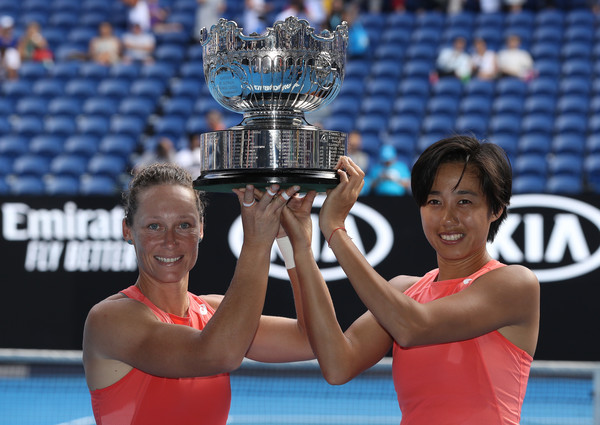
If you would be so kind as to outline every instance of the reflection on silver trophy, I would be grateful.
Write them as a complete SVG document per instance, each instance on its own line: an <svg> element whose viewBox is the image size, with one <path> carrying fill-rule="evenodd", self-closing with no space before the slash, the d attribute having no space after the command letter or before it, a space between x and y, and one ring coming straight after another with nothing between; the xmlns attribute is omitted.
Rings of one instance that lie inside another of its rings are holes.
<svg viewBox="0 0 600 425"><path fill-rule="evenodd" d="M306 20L290 17L283 21L278 21L262 35L244 35L235 22L222 19L209 30L203 28L201 35L205 78L212 96L225 108L243 114L243 122L226 130L201 134L201 172L194 184L197 189L216 192L226 192L249 183L261 188L271 184L280 184L283 188L298 183L303 191L312 189L322 191L336 185L338 181L334 168L340 156L345 155L347 135L341 132L321 129L308 123L303 113L314 111L330 103L339 93L344 75L348 28L345 21L332 32L326 30L318 35Z"/></svg>

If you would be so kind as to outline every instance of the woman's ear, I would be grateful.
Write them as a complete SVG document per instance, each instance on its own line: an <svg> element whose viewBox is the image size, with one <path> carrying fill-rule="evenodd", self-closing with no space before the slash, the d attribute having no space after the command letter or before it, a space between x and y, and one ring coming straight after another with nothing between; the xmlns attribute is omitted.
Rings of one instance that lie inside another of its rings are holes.
<svg viewBox="0 0 600 425"><path fill-rule="evenodd" d="M131 232L131 230L127 224L125 219L123 219L122 222L122 231L123 239L129 243L132 244L130 241L134 240L133 239Z"/></svg>

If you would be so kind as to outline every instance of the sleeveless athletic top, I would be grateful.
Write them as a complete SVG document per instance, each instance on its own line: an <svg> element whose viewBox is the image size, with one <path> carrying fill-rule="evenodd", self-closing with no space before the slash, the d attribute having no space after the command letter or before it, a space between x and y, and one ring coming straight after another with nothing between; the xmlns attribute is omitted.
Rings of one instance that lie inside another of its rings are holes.
<svg viewBox="0 0 600 425"><path fill-rule="evenodd" d="M91 391L92 407L97 425L164 425L168 424L187 425L207 424L225 425L229 412L231 397L229 374L221 374L207 377L187 378L165 378L151 375L134 368L123 378L109 387ZM128 297L139 301L150 307L158 319L166 323L185 325L202 330L214 313L214 309L199 297L188 292L189 304L188 317L180 317L164 312L153 304L133 285L121 292Z"/></svg>
<svg viewBox="0 0 600 425"><path fill-rule="evenodd" d="M393 349L393 379L402 416L401 425L518 425L527 384L532 357L509 341L497 330L475 338L457 342L404 348L395 343ZM456 293L468 287L476 278L493 269L504 265L492 259L481 269L468 277L437 282L438 269L432 270L404 293L419 302L424 303Z"/></svg>

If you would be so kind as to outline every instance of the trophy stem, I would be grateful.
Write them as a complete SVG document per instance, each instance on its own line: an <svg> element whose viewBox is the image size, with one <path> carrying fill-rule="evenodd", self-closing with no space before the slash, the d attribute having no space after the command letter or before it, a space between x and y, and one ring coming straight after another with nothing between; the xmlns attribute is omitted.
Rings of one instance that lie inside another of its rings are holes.
<svg viewBox="0 0 600 425"><path fill-rule="evenodd" d="M233 127L233 129L271 129L294 128L300 129L309 128L311 129L316 127L309 124L306 120L303 111L299 110L269 110L267 111L261 110L259 111L248 111L243 114L243 121L237 126Z"/></svg>

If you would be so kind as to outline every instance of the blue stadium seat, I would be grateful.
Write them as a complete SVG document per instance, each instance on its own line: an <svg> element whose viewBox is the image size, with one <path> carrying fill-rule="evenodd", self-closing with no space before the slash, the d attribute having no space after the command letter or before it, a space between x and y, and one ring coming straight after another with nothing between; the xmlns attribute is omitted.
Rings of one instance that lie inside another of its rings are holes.
<svg viewBox="0 0 600 425"><path fill-rule="evenodd" d="M416 77L411 78L403 78L400 83L398 87L398 94L401 96L420 96L426 99L429 97L430 91L430 84L428 79Z"/></svg>
<svg viewBox="0 0 600 425"><path fill-rule="evenodd" d="M162 80L155 78L140 78L133 82L130 88L130 95L137 96L142 96L146 97L150 99L157 100L164 92L166 83Z"/></svg>
<svg viewBox="0 0 600 425"><path fill-rule="evenodd" d="M40 134L31 138L29 145L29 152L32 154L38 155L50 158L53 158L59 154L63 151L65 138L57 135Z"/></svg>
<svg viewBox="0 0 600 425"><path fill-rule="evenodd" d="M560 80L559 87L559 94L580 94L585 95L590 93L592 86L589 79L584 79L579 76L569 77L566 76Z"/></svg>
<svg viewBox="0 0 600 425"><path fill-rule="evenodd" d="M72 43L81 43L87 45L90 43L91 39L95 37L98 33L97 28L90 27L84 26L76 26L70 30L67 35L66 40ZM106 71L101 71L100 68L93 66L87 66L90 65L99 65L93 62L89 62L87 63L83 63L82 70L86 71L90 71L90 73L82 74L82 76L86 76L94 78L100 78L106 75ZM106 67L102 65L101 66Z"/></svg>
<svg viewBox="0 0 600 425"><path fill-rule="evenodd" d="M194 100L189 97L170 97L162 106L162 111L164 115L180 115L186 118L192 114L194 107Z"/></svg>
<svg viewBox="0 0 600 425"><path fill-rule="evenodd" d="M519 142L518 136L514 135L506 134L498 134L491 137L490 141L495 144L501 147L507 153L510 158L515 158L518 153L518 140Z"/></svg>
<svg viewBox="0 0 600 425"><path fill-rule="evenodd" d="M340 92L340 96L343 95L352 95L357 97L361 97L365 90L365 84L362 78L347 78L342 85ZM208 97L211 99L213 97Z"/></svg>
<svg viewBox="0 0 600 425"><path fill-rule="evenodd" d="M169 138L170 140L174 141L178 139L183 135L185 127L186 118L178 115L171 115L159 117L154 121L153 126L153 131L156 135Z"/></svg>
<svg viewBox="0 0 600 425"><path fill-rule="evenodd" d="M121 99L125 97L129 92L132 83L129 79L125 78L121 78L107 77L99 82L97 89L97 94L101 96L110 97L117 99Z"/></svg>
<svg viewBox="0 0 600 425"><path fill-rule="evenodd" d="M484 80L475 78L470 80L466 84L464 93L467 95L476 95L487 96L489 97L494 95L495 91L495 81L489 80Z"/></svg>
<svg viewBox="0 0 600 425"><path fill-rule="evenodd" d="M436 83L432 85L432 93L435 95L443 95L454 96L460 98L462 94L463 90L463 83L459 79L452 77L444 77L439 79Z"/></svg>
<svg viewBox="0 0 600 425"><path fill-rule="evenodd" d="M524 109L523 97L520 95L509 94L507 95L497 95L493 103L492 108L494 114L499 114L510 113L519 115L523 113Z"/></svg>
<svg viewBox="0 0 600 425"><path fill-rule="evenodd" d="M49 134L62 136L67 137L74 133L77 129L77 124L75 118L70 116L48 116L44 122L44 131Z"/></svg>
<svg viewBox="0 0 600 425"><path fill-rule="evenodd" d="M530 154L545 155L551 151L552 137L547 134L525 134L520 137L518 145L519 153L523 155Z"/></svg>
<svg viewBox="0 0 600 425"><path fill-rule="evenodd" d="M564 113L557 117L554 125L554 129L556 133L563 134L579 134L583 136L586 132L587 120L587 116L579 113Z"/></svg>
<svg viewBox="0 0 600 425"><path fill-rule="evenodd" d="M45 180L45 188L44 190L45 194L53 196L68 196L70 197L79 194L79 179L80 178L66 175L61 175L59 176L51 176Z"/></svg>
<svg viewBox="0 0 600 425"><path fill-rule="evenodd" d="M376 79L380 78L384 78L395 82L400 76L402 70L397 61L392 59L380 59L375 62L372 67L370 75Z"/></svg>
<svg viewBox="0 0 600 425"><path fill-rule="evenodd" d="M26 80L20 79L15 80L6 80L2 82L1 91L2 95L6 98L16 100L20 98L32 94L32 83Z"/></svg>
<svg viewBox="0 0 600 425"><path fill-rule="evenodd" d="M492 116L488 127L491 135L505 134L516 135L520 134L521 117L517 116L513 114L500 114Z"/></svg>
<svg viewBox="0 0 600 425"><path fill-rule="evenodd" d="M400 64L404 59L406 48L405 46L399 46L391 44L380 44L375 47L374 57L376 61L387 59L393 60ZM367 63L360 63L360 65L354 65L354 63L351 59L347 66L350 70L350 75L358 75L356 74L359 70L360 72L361 64L364 68Z"/></svg>
<svg viewBox="0 0 600 425"><path fill-rule="evenodd" d="M114 179L124 172L127 164L126 160L121 155L111 155L98 153L89 159L87 169L87 173L97 176L97 175L106 176Z"/></svg>
<svg viewBox="0 0 600 425"><path fill-rule="evenodd" d="M415 152L417 155L422 153L429 146L439 140L440 140L448 135L442 132L435 132L431 133L422 133L418 136Z"/></svg>
<svg viewBox="0 0 600 425"><path fill-rule="evenodd" d="M514 194L537 193L544 193L546 189L546 177L539 176L533 175L525 175L521 176L516 176L513 180L513 184L512 191Z"/></svg>
<svg viewBox="0 0 600 425"><path fill-rule="evenodd" d="M499 79L496 85L496 94L500 96L504 96L508 95L524 97L527 91L527 83L520 79L512 77L504 77Z"/></svg>
<svg viewBox="0 0 600 425"><path fill-rule="evenodd" d="M99 175L87 176L84 175L80 180L80 188L79 190L80 194L89 196L92 195L100 196L101 195L107 196L116 194L119 189L114 179L108 176Z"/></svg>
<svg viewBox="0 0 600 425"><path fill-rule="evenodd" d="M487 133L488 120L480 115L463 115L458 118L456 122L455 127L456 131L461 134L472 134L476 137L480 139L485 137Z"/></svg>
<svg viewBox="0 0 600 425"><path fill-rule="evenodd" d="M42 78L34 82L32 88L32 94L41 97L48 99L52 99L59 96L63 95L65 89L65 85L63 81L54 77L50 77L46 78Z"/></svg>
<svg viewBox="0 0 600 425"><path fill-rule="evenodd" d="M559 61L561 57L560 43L555 42L551 41L540 41L532 45L530 52L533 58L534 63L542 60Z"/></svg>
<svg viewBox="0 0 600 425"><path fill-rule="evenodd" d="M178 79L169 84L169 89L171 96L178 97L187 97L191 99L195 99L200 96L202 85L198 84L198 80L196 76L196 78L183 79Z"/></svg>
<svg viewBox="0 0 600 425"><path fill-rule="evenodd" d="M65 176L76 177L78 178L86 172L87 168L88 158L76 154L68 153L62 153L53 158L50 164L50 173L56 176Z"/></svg>
<svg viewBox="0 0 600 425"><path fill-rule="evenodd" d="M354 119L348 116L332 116L326 118L324 121L325 127L329 130L333 130L345 132L347 133L351 131L353 127ZM195 134L204 133L210 131L204 115L191 115L186 122L185 131L189 134Z"/></svg>
<svg viewBox="0 0 600 425"><path fill-rule="evenodd" d="M90 134L94 135L101 136L109 132L110 126L110 116L103 114L91 114L85 115L79 117L76 124L77 128L77 132L83 134Z"/></svg>
<svg viewBox="0 0 600 425"><path fill-rule="evenodd" d="M361 115L356 121L355 125L355 129L363 135L369 134L378 135L384 131L387 127L388 122L387 117L382 116L378 114L371 114L367 115Z"/></svg>
<svg viewBox="0 0 600 425"><path fill-rule="evenodd" d="M19 176L14 176L8 180L10 194L16 196L25 196L40 195L44 194L45 188L42 178L38 176L28 175L23 175Z"/></svg>
<svg viewBox="0 0 600 425"><path fill-rule="evenodd" d="M109 69L108 76L112 78L121 79L132 81L140 76L141 66L137 64L133 63L116 63L111 65Z"/></svg>
<svg viewBox="0 0 600 425"><path fill-rule="evenodd" d="M482 116L488 117L492 109L492 97L480 95L469 95L463 97L460 103L459 108L459 112L462 114L478 114Z"/></svg>
<svg viewBox="0 0 600 425"><path fill-rule="evenodd" d="M32 81L42 78L46 76L48 72L48 68L41 62L28 61L24 61L19 68L18 71L19 78L27 80Z"/></svg>
<svg viewBox="0 0 600 425"><path fill-rule="evenodd" d="M548 164L546 160L546 156L542 154L531 154L521 154L517 157L513 166L513 170L516 176L533 175L541 177L546 177L548 173Z"/></svg>
<svg viewBox="0 0 600 425"><path fill-rule="evenodd" d="M589 59L575 58L570 59L564 59L561 70L563 77L568 78L574 77L585 78L585 79L590 78L593 74L593 68L592 64Z"/></svg>
<svg viewBox="0 0 600 425"><path fill-rule="evenodd" d="M409 135L416 138L419 134L420 130L421 121L410 115L403 114L401 115L396 115L391 117L388 124L388 132L392 138L401 136L402 135Z"/></svg>
<svg viewBox="0 0 600 425"><path fill-rule="evenodd" d="M531 96L541 95L556 96L558 93L558 79L554 77L547 77L539 76L528 83L528 95Z"/></svg>
<svg viewBox="0 0 600 425"><path fill-rule="evenodd" d="M585 116L588 112L590 108L590 104L588 96L584 95L580 95L574 94L575 95L565 94L558 99L557 104L556 111L559 115L564 114L573 114L571 113L579 114Z"/></svg>
<svg viewBox="0 0 600 425"><path fill-rule="evenodd" d="M0 189L0 193L5 194L9 192L6 190L3 191L2 189L8 189L5 181L5 177L13 173L13 164L14 160L13 158L5 157L0 155L0 184L6 184Z"/></svg>
<svg viewBox="0 0 600 425"><path fill-rule="evenodd" d="M524 134L551 134L553 130L554 126L554 117L550 115L546 114L531 114L524 116L521 125L521 129Z"/></svg>
<svg viewBox="0 0 600 425"><path fill-rule="evenodd" d="M585 152L589 155L591 155L600 154L600 134L591 134L586 137L585 146ZM2 140L1 138L0 141Z"/></svg>
<svg viewBox="0 0 600 425"><path fill-rule="evenodd" d="M103 154L114 155L120 156L126 158L135 151L137 144L137 139L131 135L119 134L108 134L100 139L99 152Z"/></svg>
<svg viewBox="0 0 600 425"><path fill-rule="evenodd" d="M504 40L502 32L496 28L491 26L483 26L476 29L473 34L473 38L481 38L485 41L487 46L491 49L495 51L501 47Z"/></svg>
<svg viewBox="0 0 600 425"><path fill-rule="evenodd" d="M433 46L437 45L441 39L441 28L429 27L418 27L413 30L411 37L411 44L418 44L422 43L425 44L429 44Z"/></svg>
<svg viewBox="0 0 600 425"><path fill-rule="evenodd" d="M412 29L406 26L383 26L384 30L380 40L380 45L385 45L387 44L397 46L406 46L410 41Z"/></svg>
<svg viewBox="0 0 600 425"><path fill-rule="evenodd" d="M423 61L429 63L429 64L433 63L437 55L438 49L437 44L433 44L421 42L422 43L416 43L409 45L406 49L404 56L406 62L419 61Z"/></svg>
<svg viewBox="0 0 600 425"><path fill-rule="evenodd" d="M82 109L82 113L90 115L98 115L106 117L109 117L117 113L118 109L118 100L110 96L105 96L99 95L87 99L83 104Z"/></svg>
<svg viewBox="0 0 600 425"><path fill-rule="evenodd" d="M583 174L583 156L578 154L573 154L563 153L565 154L551 156L549 160L548 169L550 175L566 175L581 178Z"/></svg>
<svg viewBox="0 0 600 425"><path fill-rule="evenodd" d="M591 46L594 38L593 25L589 26L578 26L580 25L573 26L569 25L566 29L563 35L563 42L568 43L577 42L586 43Z"/></svg>
<svg viewBox="0 0 600 425"><path fill-rule="evenodd" d="M55 63L50 69L50 74L54 80L61 80L64 82L76 77L79 75L79 69L82 63L78 61L61 61Z"/></svg>
<svg viewBox="0 0 600 425"><path fill-rule="evenodd" d="M383 95L374 95L372 96L368 96L363 99L361 105L361 112L364 114L379 114L387 118L391 113L393 108L393 98L389 96Z"/></svg>
<svg viewBox="0 0 600 425"><path fill-rule="evenodd" d="M204 81L203 77L204 73L204 66L202 61L187 60L180 66L179 70L181 77L186 78L196 78L200 84ZM348 66L350 65L350 61L346 66L346 75L348 75Z"/></svg>
<svg viewBox="0 0 600 425"><path fill-rule="evenodd" d="M585 179L590 188L597 192L600 192L600 153L593 153L585 157L583 167Z"/></svg>
<svg viewBox="0 0 600 425"><path fill-rule="evenodd" d="M85 78L79 77L75 77L67 82L65 86L65 94L70 96L77 97L83 100L84 99L96 95L97 91L97 82Z"/></svg>
<svg viewBox="0 0 600 425"><path fill-rule="evenodd" d="M185 46L178 44L173 43L171 44L163 44L157 46L154 52L154 56L157 62L165 62L173 64L179 64L184 60L186 51L185 50Z"/></svg>
<svg viewBox="0 0 600 425"><path fill-rule="evenodd" d="M32 136L36 135L40 133L44 130L44 122L42 118L38 116L26 115L28 116L15 116L11 122L12 126L12 131L16 134L28 136Z"/></svg>
<svg viewBox="0 0 600 425"><path fill-rule="evenodd" d="M48 105L48 101L44 98L32 95L20 98L15 105L15 113L22 115L30 115L42 117L47 113Z"/></svg>
<svg viewBox="0 0 600 425"><path fill-rule="evenodd" d="M580 194L583 190L583 183L582 178L574 176L566 175L556 175L548 177L546 185L546 192L553 194Z"/></svg>
<svg viewBox="0 0 600 425"><path fill-rule="evenodd" d="M333 116L338 115L345 115L354 118L359 114L361 107L362 99L351 95L345 95L338 96L334 102L329 107L329 114ZM199 99L194 102L193 113L200 115L205 115L210 109L214 109L215 105L209 102L204 102L203 99Z"/></svg>
<svg viewBox="0 0 600 425"><path fill-rule="evenodd" d="M538 43L542 42L555 44L558 47L562 44L562 31L556 29L562 29L562 27L539 26L534 29L532 36L532 43Z"/></svg>
<svg viewBox="0 0 600 425"><path fill-rule="evenodd" d="M405 63L403 67L403 78L408 79L415 78L428 79L429 75L433 68L433 66L430 61L426 60L413 60Z"/></svg>
<svg viewBox="0 0 600 425"><path fill-rule="evenodd" d="M132 135L137 137L143 133L145 126L145 120L137 116L131 115L121 115L117 114L112 117L110 121L110 131L114 133L119 133Z"/></svg>
<svg viewBox="0 0 600 425"><path fill-rule="evenodd" d="M426 99L420 96L401 96L396 99L393 105L393 113L401 116L404 115L408 115L415 119L420 120L425 112L426 108Z"/></svg>
<svg viewBox="0 0 600 425"><path fill-rule="evenodd" d="M122 99L118 107L118 113L126 115L135 115L143 119L145 119L154 111L155 107L155 102L145 97L139 97L129 96L123 99Z"/></svg>
<svg viewBox="0 0 600 425"><path fill-rule="evenodd" d="M0 157L9 158L13 159L19 156L23 155L28 152L29 146L30 137L25 136L21 135L11 134L7 134L0 137Z"/></svg>
<svg viewBox="0 0 600 425"><path fill-rule="evenodd" d="M454 96L442 95L440 96L434 96L429 99L427 105L427 110L428 114L437 114L435 115L444 114L453 117L457 114L458 110L459 103L459 99Z"/></svg>
<svg viewBox="0 0 600 425"><path fill-rule="evenodd" d="M454 118L445 114L428 114L424 119L422 123L422 131L425 133L439 133L447 135L453 131L454 125Z"/></svg>
<svg viewBox="0 0 600 425"><path fill-rule="evenodd" d="M155 79L163 81L166 81L173 77L175 73L175 68L174 64L166 62L155 62L155 63L143 65L140 70L140 78L147 79Z"/></svg>
<svg viewBox="0 0 600 425"><path fill-rule="evenodd" d="M66 139L64 147L64 153L77 155L82 157L89 158L97 153L100 137L96 135L88 134L73 134Z"/></svg>
<svg viewBox="0 0 600 425"><path fill-rule="evenodd" d="M560 28L564 25L565 17L565 13L559 8L545 8L538 11L535 16L535 21L536 27L548 27L553 29Z"/></svg>
<svg viewBox="0 0 600 425"><path fill-rule="evenodd" d="M556 103L555 96L549 95L540 94L538 95L532 95L527 98L524 104L524 113L528 115L531 114L545 114L550 115L555 113Z"/></svg>
<svg viewBox="0 0 600 425"><path fill-rule="evenodd" d="M47 157L34 154L24 154L14 160L13 167L13 171L16 175L25 176L42 176L48 173L50 161Z"/></svg>
<svg viewBox="0 0 600 425"><path fill-rule="evenodd" d="M67 96L61 96L52 99L49 103L47 112L51 115L67 115L74 116L78 115L81 111L82 102L79 98Z"/></svg>
<svg viewBox="0 0 600 425"><path fill-rule="evenodd" d="M534 69L538 77L545 78L551 78L555 80L559 78L561 73L561 61L554 59L541 59L534 62Z"/></svg>
<svg viewBox="0 0 600 425"><path fill-rule="evenodd" d="M555 134L552 140L551 150L555 155L572 154L583 156L586 150L586 139L585 132L578 133L563 133Z"/></svg>

